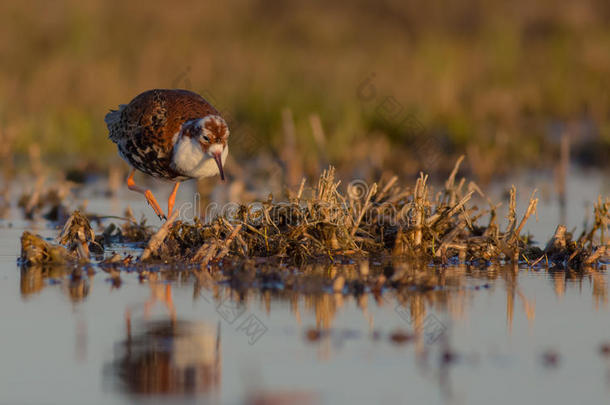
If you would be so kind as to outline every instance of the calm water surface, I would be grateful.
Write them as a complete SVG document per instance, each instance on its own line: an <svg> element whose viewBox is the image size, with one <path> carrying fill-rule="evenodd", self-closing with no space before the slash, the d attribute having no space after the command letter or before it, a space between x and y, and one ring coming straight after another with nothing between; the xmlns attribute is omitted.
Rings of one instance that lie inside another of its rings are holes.
<svg viewBox="0 0 610 405"><path fill-rule="evenodd" d="M338 403L513 404L517 403L600 404L610 400L610 357L601 354L599 345L610 344L607 274L603 268L583 274L516 269L510 266L479 269L462 266L429 269L438 288L344 296L326 290L310 295L289 290L249 291L240 296L226 287L168 269L141 281L137 273L122 273L120 286L113 284L111 275L96 267L75 280L60 269L20 269L16 263L22 229L32 229L51 238L57 233L46 224L4 220L0 229L0 404L261 403ZM608 195L608 183L604 176L574 175L567 184L571 197L566 208L568 227L581 225L585 206L599 194ZM539 221L530 223L528 229L539 241L548 239L561 214L551 192L542 191ZM89 211L120 213L128 203L138 214L148 209L127 193L117 202L92 197ZM518 178L513 181L523 187L519 208L521 213L535 182ZM499 195L506 186L496 186ZM190 192L182 190L184 201Z"/></svg>

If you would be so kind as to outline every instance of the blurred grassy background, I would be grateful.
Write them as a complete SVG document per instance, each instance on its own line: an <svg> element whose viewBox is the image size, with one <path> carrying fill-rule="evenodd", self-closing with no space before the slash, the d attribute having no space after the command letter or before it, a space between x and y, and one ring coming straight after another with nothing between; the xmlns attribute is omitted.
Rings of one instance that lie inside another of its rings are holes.
<svg viewBox="0 0 610 405"><path fill-rule="evenodd" d="M102 167L118 160L114 146L106 137L104 113L149 88L186 88L202 93L228 115L233 129L232 154L244 161L262 149L274 150L283 141L282 110L290 107L294 118L297 144L307 161L321 155L310 128L311 114L318 114L325 134L325 157L334 164L358 166L360 162L412 172L433 160L434 166L453 165L453 156L463 153L501 173L518 166L540 165L557 159L560 134L570 133L576 157L587 164L608 165L610 149L610 3L606 0L584 0L579 2L475 0L448 3L441 0L324 1L318 0L271 1L267 0L187 1L171 5L165 2L89 1L68 0L59 2L32 1L0 2L0 129L14 139L14 154L22 157L32 142L39 142L45 161L67 167L91 161ZM243 147L244 132L256 140Z"/></svg>

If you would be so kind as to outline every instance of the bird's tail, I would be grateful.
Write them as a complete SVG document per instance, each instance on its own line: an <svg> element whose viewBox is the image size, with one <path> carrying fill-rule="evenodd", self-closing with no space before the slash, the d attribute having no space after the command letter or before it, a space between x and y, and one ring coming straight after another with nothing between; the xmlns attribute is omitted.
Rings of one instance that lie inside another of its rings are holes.
<svg viewBox="0 0 610 405"><path fill-rule="evenodd" d="M106 124L109 131L109 135L110 139L114 141L119 132L120 128L121 116L122 111L125 107L125 105L119 105L119 110L110 110L110 112L106 114L104 120Z"/></svg>

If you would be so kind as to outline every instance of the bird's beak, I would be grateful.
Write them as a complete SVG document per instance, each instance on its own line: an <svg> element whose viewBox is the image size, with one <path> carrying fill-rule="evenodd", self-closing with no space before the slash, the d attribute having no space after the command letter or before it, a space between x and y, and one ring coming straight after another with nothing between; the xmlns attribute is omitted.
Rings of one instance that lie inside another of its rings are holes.
<svg viewBox="0 0 610 405"><path fill-rule="evenodd" d="M225 179L223 169L221 152L217 152L213 154L213 157L216 162L218 166L221 179L223 182Z"/></svg>

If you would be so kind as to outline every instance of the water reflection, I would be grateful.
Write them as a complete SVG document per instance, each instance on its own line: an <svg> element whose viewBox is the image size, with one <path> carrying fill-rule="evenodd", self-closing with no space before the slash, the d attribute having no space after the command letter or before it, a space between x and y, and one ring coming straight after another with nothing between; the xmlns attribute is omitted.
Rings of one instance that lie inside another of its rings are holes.
<svg viewBox="0 0 610 405"><path fill-rule="evenodd" d="M116 377L120 387L130 393L137 394L197 394L214 392L220 385L222 367L220 324L215 327L205 323L170 319L159 321L144 321L134 326L128 325L125 340L116 344L114 361L109 367L108 374Z"/></svg>
<svg viewBox="0 0 610 405"><path fill-rule="evenodd" d="M25 266L21 267L20 287L21 296L26 299L42 291L46 286L58 284L66 294L72 302L79 302L85 299L89 295L91 283L95 274L91 268L87 271L80 268L70 269L58 266L47 266L37 265L35 266Z"/></svg>
<svg viewBox="0 0 610 405"><path fill-rule="evenodd" d="M150 288L150 297L141 306L126 308L126 317L130 317L132 311L142 309L146 319L154 303L163 303L171 320L176 320L177 314L173 304L171 284L177 283L193 285L193 300L202 299L216 305L229 301L246 306L259 301L269 314L273 300L288 301L296 322L300 323L303 313L315 314L315 329L330 330L337 315L348 302L352 301L367 321L371 332L375 330L375 323L370 308L371 302L376 306L395 310L406 319L417 334L423 333L428 315L432 312L446 313L453 320L464 319L474 295L483 290L503 288L506 293L506 318L508 330L512 327L515 309L517 304L531 324L535 322L536 306L535 297L526 295L520 286L531 273L545 274L557 298L561 299L570 287L581 289L583 282L591 282L591 292L596 310L608 304L608 286L604 269L588 268L583 271L530 269L509 265L492 264L484 268L465 265L438 267L421 266L400 262L371 266L370 273L363 275L358 270L360 264L350 264L325 266L319 265L303 267L298 274L279 276L272 286L263 285L257 280L244 281L237 272L226 275L219 273L176 271L159 271L139 275L139 281ZM87 298L93 284L94 270L34 266L21 268L20 291L23 299L27 299L49 286L58 285L71 301L78 302ZM345 286L339 291L334 291L328 274L345 277ZM112 283L113 288L120 288L121 283ZM110 281L119 276L111 274Z"/></svg>
<svg viewBox="0 0 610 405"><path fill-rule="evenodd" d="M581 271L521 268L511 265L491 264L483 268L464 264L442 267L425 266L402 262L376 263L371 261L364 271L361 263L307 266L295 271L272 269L244 274L244 269L228 269L224 272L166 270L153 272L108 272L108 278L100 271L58 268L29 267L21 269L20 291L23 300L29 299L46 288L56 288L77 304L89 298L95 281L109 281L114 288L124 288L113 280L120 277L129 278L132 286L138 281L151 293L138 304L124 307L126 323L124 331L115 345L114 360L105 366L105 376L115 389L138 395L214 395L220 392L222 371L221 325L226 328L226 341L231 342L228 333L238 333L243 320L257 308L272 313L272 303L283 302L295 324L301 325L306 317L312 320L295 337L294 347L303 344L314 347L321 361L327 361L351 339L369 339L391 345L412 348L420 375L434 378L447 399L453 395L453 364L475 364L476 360L469 354L453 350L451 324L464 320L475 307L474 301L481 293L499 296L505 303L506 332L511 333L514 320L522 316L532 325L536 322L536 296L543 291L530 288L532 279L542 279L558 301L571 292L592 296L593 310L608 306L607 276L603 268L591 268ZM186 320L185 312L173 305L173 289L175 285L186 286L194 301L205 301L216 308L218 325ZM350 329L335 326L340 314L356 307L369 327ZM555 364L562 368L561 353L553 348L545 348L539 359L547 368ZM239 321L231 322L224 316L220 306L227 302L237 303ZM87 339L86 326L77 326L77 353L86 353ZM162 307L164 320L150 321L150 313L155 305ZM386 325L388 311L403 320L397 328ZM261 391L249 399L255 402L277 394ZM345 280L337 289L339 276ZM316 400L308 393L307 400ZM224 376L228 380L236 376Z"/></svg>
<svg viewBox="0 0 610 405"><path fill-rule="evenodd" d="M25 266L21 268L20 287L20 291L22 298L26 299L40 292L46 285L48 279L61 278L65 277L66 271L64 267L55 267L37 266L25 267Z"/></svg>

